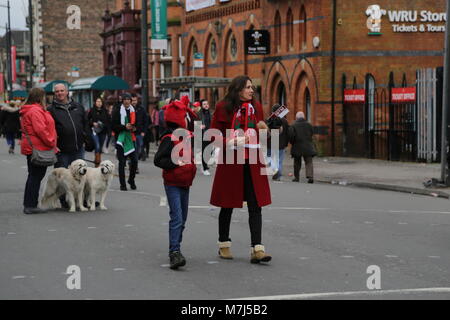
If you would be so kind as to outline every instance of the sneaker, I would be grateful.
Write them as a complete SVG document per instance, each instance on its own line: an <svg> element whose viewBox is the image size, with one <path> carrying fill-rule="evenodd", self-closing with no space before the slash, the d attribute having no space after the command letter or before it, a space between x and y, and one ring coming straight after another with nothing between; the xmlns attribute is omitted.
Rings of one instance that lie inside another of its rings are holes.
<svg viewBox="0 0 450 320"><path fill-rule="evenodd" d="M203 170L202 173L203 171L203 175L208 176L210 176L211 175L209 171L210 170Z"/></svg>
<svg viewBox="0 0 450 320"><path fill-rule="evenodd" d="M310 178L309 177L307 183L312 184L314 183L314 179Z"/></svg>
<svg viewBox="0 0 450 320"><path fill-rule="evenodd" d="M46 210L39 208L35 208L27 207L29 208L24 208L23 213L26 214L34 214L47 213L47 210Z"/></svg>
<svg viewBox="0 0 450 320"><path fill-rule="evenodd" d="M299 182L299 179L297 178L295 178L291 181L294 182Z"/></svg>
<svg viewBox="0 0 450 320"><path fill-rule="evenodd" d="M184 266L186 262L184 258L179 251L174 251L169 253L170 265L170 269L175 270L179 268L177 267Z"/></svg>
<svg viewBox="0 0 450 320"><path fill-rule="evenodd" d="M277 172L272 178L272 180L276 181L280 181L280 179L281 175Z"/></svg>
<svg viewBox="0 0 450 320"><path fill-rule="evenodd" d="M127 187L125 186L120 186L120 190L123 191L128 191Z"/></svg>

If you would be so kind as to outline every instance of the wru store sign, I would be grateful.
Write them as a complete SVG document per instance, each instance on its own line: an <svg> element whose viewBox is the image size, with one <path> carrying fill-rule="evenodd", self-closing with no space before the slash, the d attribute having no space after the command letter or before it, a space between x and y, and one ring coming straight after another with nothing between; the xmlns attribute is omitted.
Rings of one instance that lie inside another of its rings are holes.
<svg viewBox="0 0 450 320"><path fill-rule="evenodd" d="M446 12L434 12L427 10L389 10L383 9L378 5L370 5L365 12L368 17L367 22L367 26L370 31L368 35L381 35L383 26L382 25L383 21L387 18L391 24L392 31L395 33L420 32L445 32Z"/></svg>

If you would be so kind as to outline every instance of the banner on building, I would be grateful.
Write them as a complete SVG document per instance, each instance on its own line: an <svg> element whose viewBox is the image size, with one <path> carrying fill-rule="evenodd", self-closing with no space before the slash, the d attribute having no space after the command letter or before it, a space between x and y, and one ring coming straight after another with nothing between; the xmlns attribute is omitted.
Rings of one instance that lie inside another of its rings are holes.
<svg viewBox="0 0 450 320"><path fill-rule="evenodd" d="M167 50L167 0L151 0L150 8L151 12L151 22L152 36L151 41L150 48L154 50L157 49L163 50Z"/></svg>
<svg viewBox="0 0 450 320"><path fill-rule="evenodd" d="M194 54L194 68L199 69L204 67L204 57L202 53L197 52L195 53Z"/></svg>
<svg viewBox="0 0 450 320"><path fill-rule="evenodd" d="M197 10L215 5L216 1L214 0L186 0L186 10L187 12L195 10ZM222 1L220 2L224 2L226 1Z"/></svg>
<svg viewBox="0 0 450 320"><path fill-rule="evenodd" d="M265 55L270 54L270 33L266 30L244 30L245 54L250 55Z"/></svg>
<svg viewBox="0 0 450 320"><path fill-rule="evenodd" d="M17 79L17 68L16 64L17 54L16 46L11 46L11 58L12 64L11 62L12 70L12 82L15 83Z"/></svg>
<svg viewBox="0 0 450 320"><path fill-rule="evenodd" d="M405 88L392 88L391 95L391 99L392 103L412 103L416 101L416 87L409 87Z"/></svg>
<svg viewBox="0 0 450 320"><path fill-rule="evenodd" d="M344 103L365 103L365 89L345 89L344 92Z"/></svg>

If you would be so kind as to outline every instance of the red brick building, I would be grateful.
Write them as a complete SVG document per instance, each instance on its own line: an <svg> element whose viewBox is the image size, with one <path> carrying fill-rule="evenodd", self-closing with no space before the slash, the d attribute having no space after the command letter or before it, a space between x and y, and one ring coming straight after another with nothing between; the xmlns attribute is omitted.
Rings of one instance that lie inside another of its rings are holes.
<svg viewBox="0 0 450 320"><path fill-rule="evenodd" d="M150 95L164 98L173 93L160 87L160 79L191 75L224 78L232 78L241 74L249 74L257 88L257 92L267 114L274 103L285 103L289 108L288 120L293 121L296 111L304 111L317 133L317 144L321 154L351 155L346 149L346 144L353 143L344 118L343 98L344 80L346 88L365 88L367 92L375 88L386 88L390 86L416 85L416 70L423 68L435 68L443 65L445 1L378 0L375 5L372 1L274 0L232 0L225 2L216 0L215 5L192 11L186 12L186 0L168 1L168 22L169 48L165 56L149 54ZM269 30L271 51L266 55L246 55L244 45L244 30ZM214 103L224 96L225 88L197 89L196 98L206 98ZM364 119L366 128L371 120L367 110L362 107L350 109L350 114ZM193 69L195 51L204 55L204 68ZM138 9L141 1L134 1L129 5ZM107 63L104 70L110 70L111 65ZM123 1L117 0L117 4L123 6ZM149 11L149 38L151 33Z"/></svg>

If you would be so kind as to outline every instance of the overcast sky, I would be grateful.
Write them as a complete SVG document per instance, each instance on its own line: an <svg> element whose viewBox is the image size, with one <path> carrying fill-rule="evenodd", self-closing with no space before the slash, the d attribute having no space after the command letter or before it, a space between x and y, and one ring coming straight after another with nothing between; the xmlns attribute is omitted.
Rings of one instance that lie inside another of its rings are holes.
<svg viewBox="0 0 450 320"><path fill-rule="evenodd" d="M11 28L14 30L27 30L26 23L26 17L28 14L28 0L10 0L10 6ZM2 5L0 8L0 35L3 35L5 32L5 28L8 21L8 17L7 13L8 11L6 7L1 7L7 5L7 0L0 0L0 5Z"/></svg>

